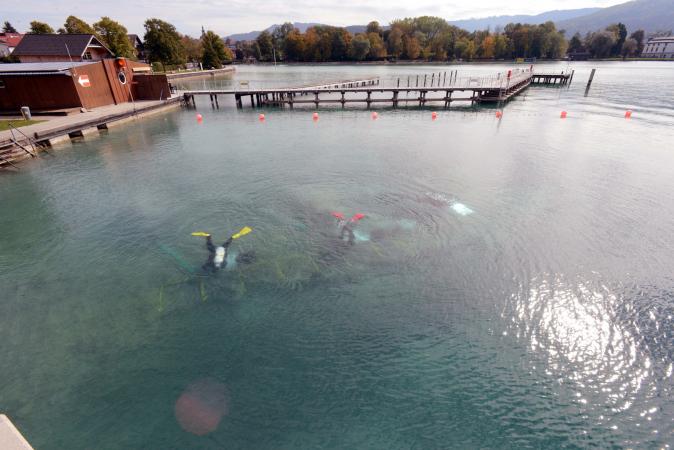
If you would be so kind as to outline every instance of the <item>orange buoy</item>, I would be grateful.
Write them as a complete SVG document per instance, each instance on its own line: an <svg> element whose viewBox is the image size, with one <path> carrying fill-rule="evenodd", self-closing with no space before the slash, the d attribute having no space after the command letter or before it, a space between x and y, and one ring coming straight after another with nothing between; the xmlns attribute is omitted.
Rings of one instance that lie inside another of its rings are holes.
<svg viewBox="0 0 674 450"><path fill-rule="evenodd" d="M200 113L196 114L196 118L197 122L201 122L203 121L203 117Z"/></svg>
<svg viewBox="0 0 674 450"><path fill-rule="evenodd" d="M378 117L378 113L376 112L372 112L372 116L371 114L373 120L376 120Z"/></svg>
<svg viewBox="0 0 674 450"><path fill-rule="evenodd" d="M319 114L316 112L314 112L312 118L313 116L313 120L316 121L319 119Z"/></svg>
<svg viewBox="0 0 674 450"><path fill-rule="evenodd" d="M560 118L564 119L567 118L567 113L566 111L562 111L560 115Z"/></svg>
<svg viewBox="0 0 674 450"><path fill-rule="evenodd" d="M625 113L625 118L627 119L631 118L632 114L632 111L631 110L627 110Z"/></svg>
<svg viewBox="0 0 674 450"><path fill-rule="evenodd" d="M433 120L437 119L437 112L433 111L435 112L432 112L432 118Z"/></svg>
<svg viewBox="0 0 674 450"><path fill-rule="evenodd" d="M260 121L264 121L265 119L265 115L263 114L259 114L259 119Z"/></svg>
<svg viewBox="0 0 674 450"><path fill-rule="evenodd" d="M500 111L496 111L495 116L500 119L502 116L502 112Z"/></svg>

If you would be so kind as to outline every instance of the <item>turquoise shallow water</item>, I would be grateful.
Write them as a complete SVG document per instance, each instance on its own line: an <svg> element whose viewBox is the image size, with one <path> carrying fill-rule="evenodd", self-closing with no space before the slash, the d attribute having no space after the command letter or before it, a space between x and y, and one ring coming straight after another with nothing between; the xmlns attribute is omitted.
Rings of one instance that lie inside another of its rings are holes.
<svg viewBox="0 0 674 450"><path fill-rule="evenodd" d="M197 125L193 109L155 116L62 149L0 177L0 344L1 368L0 405L36 448L450 448L661 447L674 441L672 364L674 343L673 211L674 74L671 65L655 63L601 64L587 98L583 88L591 66L579 62L571 89L533 88L505 107L503 120L495 120L493 108L454 108L431 120L431 109L380 109L376 122L365 109L320 109L320 121L311 121L311 109L265 110L266 121L257 121L259 110L211 109L204 100L197 105L204 122ZM254 86L311 83L318 80L380 75L390 82L399 76L444 70L438 67L297 66L293 67L239 67L236 76L206 82L218 86L235 86L244 79ZM189 233L206 229L220 241L246 224L255 230L232 245L233 254L255 251L253 264L233 264L213 277L190 276L207 258L203 241ZM357 226L354 246L340 242L332 211L367 214ZM459 66L460 76L490 74L507 66ZM622 118L626 108L635 110L632 120ZM568 70L566 63L540 69Z"/></svg>

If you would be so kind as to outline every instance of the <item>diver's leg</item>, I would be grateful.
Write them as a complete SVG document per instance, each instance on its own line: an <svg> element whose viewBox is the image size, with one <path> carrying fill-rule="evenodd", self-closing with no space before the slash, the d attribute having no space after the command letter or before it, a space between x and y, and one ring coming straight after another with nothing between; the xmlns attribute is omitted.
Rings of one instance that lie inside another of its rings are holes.
<svg viewBox="0 0 674 450"><path fill-rule="evenodd" d="M206 237L206 246L207 250L211 253L214 253L215 251L215 247L212 241L212 239L210 235Z"/></svg>

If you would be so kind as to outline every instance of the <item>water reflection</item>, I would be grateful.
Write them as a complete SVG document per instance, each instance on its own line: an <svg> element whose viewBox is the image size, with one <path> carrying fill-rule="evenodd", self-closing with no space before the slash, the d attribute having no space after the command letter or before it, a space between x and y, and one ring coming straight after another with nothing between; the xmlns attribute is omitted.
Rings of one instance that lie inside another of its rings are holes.
<svg viewBox="0 0 674 450"><path fill-rule="evenodd" d="M671 409L666 399L671 395L672 355L669 346L663 351L662 342L672 342L672 293L657 292L654 288L617 288L603 283L599 274L594 273L594 279L572 278L557 274L543 274L520 286L519 291L513 294L503 313L503 319L510 324L503 334L513 334L519 340L524 341L531 351L544 360L545 375L572 392L578 408L598 425L605 425L615 430L627 419L649 434L657 434L667 420L662 408ZM658 305L653 302L654 298L667 299Z"/></svg>

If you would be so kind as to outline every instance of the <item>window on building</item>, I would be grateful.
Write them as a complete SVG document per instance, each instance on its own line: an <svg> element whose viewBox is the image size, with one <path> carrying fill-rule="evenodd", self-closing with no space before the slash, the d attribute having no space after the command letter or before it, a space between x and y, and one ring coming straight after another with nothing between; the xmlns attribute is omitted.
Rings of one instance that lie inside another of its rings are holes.
<svg viewBox="0 0 674 450"><path fill-rule="evenodd" d="M91 52L87 51L88 52L85 52L83 56L83 60L92 60L92 57Z"/></svg>

